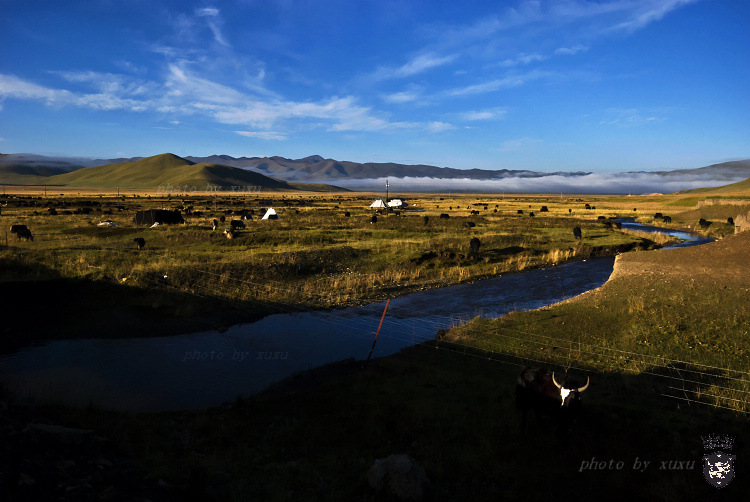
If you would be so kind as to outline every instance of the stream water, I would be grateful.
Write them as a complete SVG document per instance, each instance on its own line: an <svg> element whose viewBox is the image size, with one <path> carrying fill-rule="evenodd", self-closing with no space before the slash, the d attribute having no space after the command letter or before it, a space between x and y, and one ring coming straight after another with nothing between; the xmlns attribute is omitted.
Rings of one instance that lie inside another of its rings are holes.
<svg viewBox="0 0 750 502"><path fill-rule="evenodd" d="M62 340L23 349L0 358L0 374L4 383L21 398L33 402L52 402L79 405L93 404L107 408L132 411L155 411L205 408L234 400L237 396L255 393L296 372L347 358L366 359L369 353L385 306L383 302L365 306L331 311L301 312L291 311L269 316L257 322L234 326L224 332L210 331L178 336L149 338ZM539 308L601 286L612 274L614 257L608 257L569 263L554 267L501 276L485 280L415 293L391 300L372 357L391 355L407 346L434 338L437 331L468 320L476 316L499 317L511 311ZM623 226L636 226L640 230L665 232L623 220ZM692 244L707 242L684 233Z"/></svg>

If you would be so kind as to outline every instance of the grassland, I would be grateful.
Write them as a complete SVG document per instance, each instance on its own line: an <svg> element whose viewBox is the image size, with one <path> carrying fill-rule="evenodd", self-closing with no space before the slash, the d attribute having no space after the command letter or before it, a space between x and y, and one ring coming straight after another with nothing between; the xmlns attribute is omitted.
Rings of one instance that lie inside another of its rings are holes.
<svg viewBox="0 0 750 502"><path fill-rule="evenodd" d="M8 198L1 217L6 231L0 259L4 263L0 280L15 282L9 308L21 314L7 326L3 346L17 346L42 336L70 337L113 336L151 336L219 327L236 322L252 320L280 309L333 308L381 300L405 293L594 256L659 246L656 237L623 232L606 225L613 216L637 214L617 200L589 199L594 209L586 209L584 199L540 196L498 197L416 195L409 199L409 210L378 215L378 223L371 223L373 196L346 194L329 195L253 194L122 194L118 196L69 193L61 194L28 193ZM187 224L148 228L133 224L134 211L156 207L182 208ZM231 241L221 231L243 213L252 213L246 227ZM20 241L6 232L14 224L25 224L34 232L34 241ZM31 327L22 320L41 304L48 314L42 324ZM274 206L281 215L280 221L260 221L264 208ZM475 236L482 242L478 254L471 254L468 241ZM228 221L212 232L210 220L225 217ZM133 238L144 237L146 248L137 250ZM718 223L709 230L721 233L730 227ZM582 239L574 238L573 227L582 228ZM75 298L74 303L56 301L59 297ZM105 220L118 226L99 226Z"/></svg>
<svg viewBox="0 0 750 502"><path fill-rule="evenodd" d="M603 288L561 304L492 321L477 319L440 335L440 339L370 363L344 362L302 374L249 399L207 411L132 415L91 408L0 406L4 451L0 471L10 500L67 498L178 500L394 500L369 489L366 474L373 462L394 453L407 453L423 466L432 483L426 495L429 500L542 500L574 493L576 499L691 500L742 500L750 482L738 463L748 455L747 401L750 316L748 309L747 235L732 236L720 206L696 208L695 196L568 198L542 197L414 198L425 213L385 217L371 226L365 199L345 195L307 200L305 206L290 203L273 229L253 226L242 243L211 236L204 220L183 227L157 228L140 254L129 243L136 232L101 236L92 216L30 242L12 242L3 252L4 268L13 280L40 280L50 277L80 276L91 283L165 296L168 290L185 299L208 292L188 279L166 288L158 281L189 269L182 256L190 248L195 266L203 267L208 251L228 260L215 266L241 270L245 279L265 277L242 261L284 266L287 276L310 277L344 280L347 268L375 275L364 289L378 295L479 277L507 265L512 270L585 256L643 242L644 236L623 235L603 227L597 216L628 215L650 224L656 211L671 216L674 228L691 228L723 238L714 244L677 250L625 253L618 258L614 276ZM519 366L531 362L592 378L584 397L585 412L566 443L556 441L544 416L521 432L512 399ZM719 492L703 480L701 435L726 433L736 437L737 478ZM230 273L225 283L213 283L218 304L249 304L251 288L220 286L235 283ZM422 260L420 273L400 278L408 287L396 287L385 277L393 259L398 267L416 260ZM62 247L67 234L78 244L45 262L54 246L35 256L32 246L53 242ZM34 421L96 432L58 435L33 431ZM49 217L24 208L11 216L42 228ZM302 304L313 307L360 300L354 282L350 297ZM468 239L475 234L482 242L479 259L468 256ZM319 262L310 258L315 249L337 252L352 249ZM571 239L575 224L583 228L583 243ZM601 469L584 468L594 460L613 466ZM98 252L111 256L91 269ZM278 295L278 302L290 302L294 291ZM436 219L440 213L452 214L447 222ZM264 238L258 245L251 238L256 232ZM124 214L119 232L129 228ZM89 235L71 229L92 228ZM576 255L558 254L579 248ZM429 215L427 230L420 219ZM700 217L712 222L701 228ZM538 212L546 204L550 214Z"/></svg>

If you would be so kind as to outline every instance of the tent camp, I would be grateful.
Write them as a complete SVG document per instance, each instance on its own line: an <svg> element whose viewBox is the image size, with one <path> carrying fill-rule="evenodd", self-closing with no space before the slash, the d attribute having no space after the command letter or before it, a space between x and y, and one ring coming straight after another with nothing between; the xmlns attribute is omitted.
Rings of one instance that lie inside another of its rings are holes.
<svg viewBox="0 0 750 502"><path fill-rule="evenodd" d="M405 203L400 199L393 199L388 202L388 206L392 208L400 208L405 207L408 205Z"/></svg>
<svg viewBox="0 0 750 502"><path fill-rule="evenodd" d="M280 219L279 215L276 212L273 208L269 208L265 214L262 218L262 220L276 219Z"/></svg>
<svg viewBox="0 0 750 502"><path fill-rule="evenodd" d="M378 209L382 208L386 208L386 206L382 199L379 199L375 201L370 205L370 208Z"/></svg>

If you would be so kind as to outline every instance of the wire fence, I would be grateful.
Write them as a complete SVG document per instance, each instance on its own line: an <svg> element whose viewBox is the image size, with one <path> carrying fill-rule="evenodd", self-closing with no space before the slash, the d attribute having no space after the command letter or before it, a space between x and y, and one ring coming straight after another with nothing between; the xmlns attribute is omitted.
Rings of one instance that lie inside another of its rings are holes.
<svg viewBox="0 0 750 502"><path fill-rule="evenodd" d="M465 356L481 358L491 362L521 367L532 364L553 365L570 370L589 372L619 364L623 371L649 376L664 384L661 396L691 405L703 405L750 415L750 374L746 371L681 360L548 336L504 327L495 329L492 334L495 340L504 340L512 350L493 350L477 345L440 339L436 341L435 333L471 320L466 314L454 316L449 323L425 321L432 335L408 334L415 320L422 317L422 312L402 307L400 318L390 318L389 322L392 332L383 331L379 336L407 344L429 342L426 346L439 350L461 351ZM312 304L323 304L333 296L326 290L310 296L306 305L279 301L269 302L263 299L263 292L273 290L294 297L299 293L281 281L267 280L257 282L201 268L193 271L205 277L213 277L215 281L201 281L175 286L168 277L159 278L154 274L138 274L138 279L144 286L202 298L215 297L223 298L235 297L281 314L291 314L309 311ZM325 318L332 329L349 330L346 319L333 313ZM360 307L365 310L370 309L375 316L383 307L376 303ZM132 249L111 246L107 251L121 253L133 253ZM483 330L464 327L469 336L483 334ZM140 257L137 252L127 276L132 275Z"/></svg>
<svg viewBox="0 0 750 502"><path fill-rule="evenodd" d="M400 306L399 316L389 318L389 331L384 330L379 336L406 344L428 343L424 346L437 350L449 350L492 362L520 367L530 365L553 365L569 370L591 372L619 365L622 372L650 376L656 382L661 382L663 389L661 396L692 405L703 405L750 415L750 374L746 371L687 361L543 335L530 331L499 327L492 332L493 339L506 341L509 349L500 351L469 343L435 339L438 331L466 323L471 318L465 314L438 321L420 320L432 334L428 336L411 333L414 321L423 317L423 312ZM229 276L226 283L244 289L241 295L244 300L271 308L278 313L296 313L308 311L307 307L293 303L275 302L270 306L257 292L270 289L295 294L294 290L277 281L260 283ZM352 331L346 319L334 311L324 319L332 328L345 332ZM201 291L201 284L194 284L190 295L216 295L217 282L211 282L212 291ZM382 309L382 304L375 303L360 307L378 317ZM484 328L464 327L469 339L478 339L474 335L484 334ZM183 289L173 288L167 280L154 285L186 293ZM197 273L215 277L222 276L216 272L200 269ZM324 300L328 293L321 292L313 301ZM374 330L366 335L374 335Z"/></svg>

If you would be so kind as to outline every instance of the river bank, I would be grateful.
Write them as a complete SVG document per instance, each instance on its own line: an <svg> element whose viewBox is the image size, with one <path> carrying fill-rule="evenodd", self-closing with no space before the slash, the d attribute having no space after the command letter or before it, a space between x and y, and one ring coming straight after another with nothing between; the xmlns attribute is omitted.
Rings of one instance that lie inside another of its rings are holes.
<svg viewBox="0 0 750 502"><path fill-rule="evenodd" d="M298 311L331 310L315 304L293 304L253 299L233 301L222 297L191 293L170 287L164 283L151 288L132 286L104 280L58 278L46 280L12 281L3 283L5 289L12 292L4 302L4 307L14 315L5 318L3 334L0 338L0 354L6 354L28 345L36 345L51 340L94 338L107 339L172 336L210 330L223 331L234 325L255 322L269 315L292 310ZM408 282L375 288L363 297L354 298L336 305L335 309L365 305L403 296L418 291L432 290L466 282L474 282L492 277L492 275L470 275L462 280L458 276L438 281ZM645 250L664 245L646 241L621 245L588 247L579 251L574 257L563 262L579 261L598 257L613 256L638 249ZM549 266L546 261L528 264L523 270L533 270Z"/></svg>

